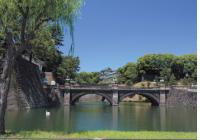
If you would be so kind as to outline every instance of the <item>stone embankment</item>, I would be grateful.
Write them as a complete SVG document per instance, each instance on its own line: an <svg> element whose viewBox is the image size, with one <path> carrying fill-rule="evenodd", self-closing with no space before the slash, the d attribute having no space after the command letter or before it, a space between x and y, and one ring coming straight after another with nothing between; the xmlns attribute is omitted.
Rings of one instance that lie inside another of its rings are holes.
<svg viewBox="0 0 200 140"><path fill-rule="evenodd" d="M22 58L19 58L17 61L15 68L16 73L15 74L16 77L13 80L12 86L8 96L8 106L7 106L9 110L17 110L27 108L35 108L44 107L49 105L47 95L44 91L41 82L41 80L39 72L39 68L34 64Z"/></svg>
<svg viewBox="0 0 200 140"><path fill-rule="evenodd" d="M169 93L168 95L167 93L166 100L166 105L169 106L178 106L176 105L191 106L196 107L197 105L197 92L193 91L195 90L190 90L183 88L172 88Z"/></svg>

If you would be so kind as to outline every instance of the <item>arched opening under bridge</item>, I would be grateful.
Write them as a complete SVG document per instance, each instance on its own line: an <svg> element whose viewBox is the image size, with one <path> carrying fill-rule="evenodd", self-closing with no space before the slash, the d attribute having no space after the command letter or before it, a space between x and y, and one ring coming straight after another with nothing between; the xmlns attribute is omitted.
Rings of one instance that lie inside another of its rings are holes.
<svg viewBox="0 0 200 140"><path fill-rule="evenodd" d="M89 102L98 101L96 102L103 101L104 101L104 98L108 103L108 104L112 105L112 97L110 97L110 96L103 93L95 93L91 94L85 93L78 93L80 94L73 95L72 99L71 100L71 104L74 105L78 102L80 101L84 102L83 101ZM95 95L97 96L94 96Z"/></svg>
<svg viewBox="0 0 200 140"><path fill-rule="evenodd" d="M144 100L143 98L143 102L149 102L152 104L150 105L157 106L159 105L159 98L154 95L153 95L149 93L135 93L131 92L126 94L125 94L121 96L120 97L119 102L122 102L125 98L129 97L133 97L137 95L138 95L145 98Z"/></svg>

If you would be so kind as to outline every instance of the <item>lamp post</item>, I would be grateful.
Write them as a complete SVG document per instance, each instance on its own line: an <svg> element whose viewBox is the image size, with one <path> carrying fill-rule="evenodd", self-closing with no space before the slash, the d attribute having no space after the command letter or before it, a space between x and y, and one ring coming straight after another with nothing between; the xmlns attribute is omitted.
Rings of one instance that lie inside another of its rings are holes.
<svg viewBox="0 0 200 140"><path fill-rule="evenodd" d="M161 87L164 83L164 89L165 87L165 81L163 77L161 77L160 79Z"/></svg>
<svg viewBox="0 0 200 140"><path fill-rule="evenodd" d="M113 79L113 84L117 84L117 78L115 76Z"/></svg>
<svg viewBox="0 0 200 140"><path fill-rule="evenodd" d="M67 81L69 88L69 93L71 89L71 80L67 75L67 78L65 80Z"/></svg>
<svg viewBox="0 0 200 140"><path fill-rule="evenodd" d="M64 105L70 105L71 104L70 98L71 98L71 94L70 94L71 93L71 79L69 77L66 78L65 81L67 81L68 85L67 85L68 87L66 88L67 90L65 91L65 93L64 93L64 100L63 103L64 103ZM65 86L66 86L66 85Z"/></svg>
<svg viewBox="0 0 200 140"><path fill-rule="evenodd" d="M113 86L115 89L118 88L117 78L115 77L114 76L112 80Z"/></svg>
<svg viewBox="0 0 200 140"><path fill-rule="evenodd" d="M190 87L190 84L188 76L189 78L189 74L187 72L185 76L186 76L186 78L187 81L186 82L188 87Z"/></svg>

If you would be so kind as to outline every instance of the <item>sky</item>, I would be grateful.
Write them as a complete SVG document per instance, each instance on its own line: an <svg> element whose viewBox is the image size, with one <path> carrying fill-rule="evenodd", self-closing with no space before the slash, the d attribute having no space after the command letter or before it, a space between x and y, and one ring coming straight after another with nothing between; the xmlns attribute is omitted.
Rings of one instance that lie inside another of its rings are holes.
<svg viewBox="0 0 200 140"><path fill-rule="evenodd" d="M75 21L75 55L80 58L80 71L86 71L90 72L95 71L99 71L108 67L116 69L124 65L129 62L137 62L138 58L146 54L153 53L169 53L177 55L180 55L197 52L196 35L196 16L197 18L196 0L85 0L85 4L81 8L79 17ZM66 55L70 47L69 33L65 32L64 37L64 45L61 49Z"/></svg>

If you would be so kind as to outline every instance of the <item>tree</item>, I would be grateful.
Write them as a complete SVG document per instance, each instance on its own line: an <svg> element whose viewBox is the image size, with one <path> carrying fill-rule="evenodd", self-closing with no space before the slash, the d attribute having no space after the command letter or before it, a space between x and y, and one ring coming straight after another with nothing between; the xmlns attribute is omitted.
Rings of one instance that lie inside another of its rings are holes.
<svg viewBox="0 0 200 140"><path fill-rule="evenodd" d="M151 80L155 79L156 75L157 76L159 77L161 73L160 72L165 70L166 69L171 68L171 64L172 62L175 58L175 56L171 54L148 54L144 56L139 58L137 62L138 69L140 77L145 76Z"/></svg>
<svg viewBox="0 0 200 140"><path fill-rule="evenodd" d="M137 65L134 63L130 62L128 63L122 67L117 70L118 74L119 72L118 81L119 83L128 84L129 84L129 85L134 83L138 80L138 76Z"/></svg>
<svg viewBox="0 0 200 140"><path fill-rule="evenodd" d="M75 80L76 78L76 81L80 84L98 84L100 80L100 74L97 72L81 72L77 74Z"/></svg>
<svg viewBox="0 0 200 140"><path fill-rule="evenodd" d="M1 48L4 48L5 50L3 57L3 62L2 67L3 69L0 78L1 78L0 89L1 100L0 105L0 134L5 133L5 120L4 120L7 102L7 98L11 83L11 81L15 77L14 66L17 59L19 57L25 52L31 52L35 46L35 42L40 38L46 37L39 34L53 24L64 25L70 25L68 26L73 32L73 20L76 14L77 9L80 7L81 1L79 0L19 0L0 0L0 28Z"/></svg>
<svg viewBox="0 0 200 140"><path fill-rule="evenodd" d="M173 73L170 77L169 81L169 85L175 85L176 83L177 82L175 77Z"/></svg>
<svg viewBox="0 0 200 140"><path fill-rule="evenodd" d="M31 54L31 57L35 57L45 62L44 70L47 71L51 71L56 77L57 69L57 68L62 61L62 55L61 57L62 52L59 51L59 47L61 47L64 45L62 44L63 38L63 34L60 27L56 25L53 25L46 29L45 31L41 32L40 36L46 36L44 40L44 37L42 38L37 39L37 40L34 45L38 47L34 47ZM50 38L52 39L49 39Z"/></svg>
<svg viewBox="0 0 200 140"><path fill-rule="evenodd" d="M197 65L193 72L191 76L191 77L193 80L194 84L198 83L197 82Z"/></svg>
<svg viewBox="0 0 200 140"><path fill-rule="evenodd" d="M57 70L57 74L58 82L62 84L64 83L66 78L75 79L76 74L79 70L81 68L79 67L80 61L78 57L67 56L63 58L62 62L59 66Z"/></svg>
<svg viewBox="0 0 200 140"><path fill-rule="evenodd" d="M163 77L164 80L167 84L170 80L170 78L172 74L171 69L171 67L163 69L160 71L160 77Z"/></svg>
<svg viewBox="0 0 200 140"><path fill-rule="evenodd" d="M197 67L197 55L195 54L186 54L188 55L177 56L172 63L171 67L172 71L174 74L174 75L178 80L186 78L192 78L192 76L195 81L196 81Z"/></svg>

